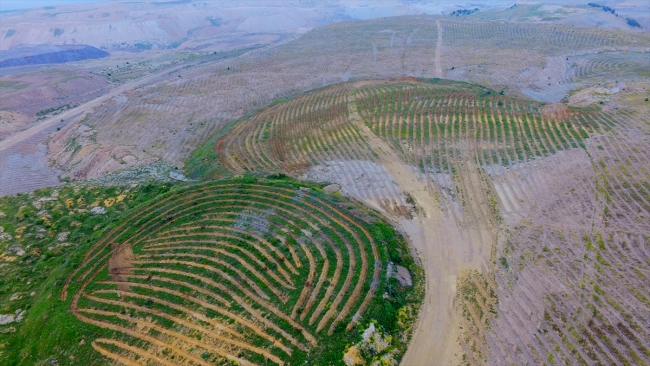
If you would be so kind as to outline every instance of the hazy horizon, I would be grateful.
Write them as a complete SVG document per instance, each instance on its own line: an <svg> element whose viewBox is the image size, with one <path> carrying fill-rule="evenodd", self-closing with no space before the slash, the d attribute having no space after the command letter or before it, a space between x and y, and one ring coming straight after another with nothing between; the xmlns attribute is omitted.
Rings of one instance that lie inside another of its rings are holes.
<svg viewBox="0 0 650 366"><path fill-rule="evenodd" d="M54 6L74 4L92 3L99 2L106 2L106 0L3 0L0 4L0 11L5 11L26 9L39 7L50 6Z"/></svg>

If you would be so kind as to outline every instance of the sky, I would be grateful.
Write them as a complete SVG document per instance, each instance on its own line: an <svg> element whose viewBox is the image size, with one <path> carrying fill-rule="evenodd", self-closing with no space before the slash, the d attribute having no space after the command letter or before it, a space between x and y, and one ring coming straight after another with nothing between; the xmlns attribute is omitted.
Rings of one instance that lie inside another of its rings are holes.
<svg viewBox="0 0 650 366"><path fill-rule="evenodd" d="M0 11L22 9L35 7L52 6L67 4L72 4L89 3L103 1L105 0L0 0Z"/></svg>

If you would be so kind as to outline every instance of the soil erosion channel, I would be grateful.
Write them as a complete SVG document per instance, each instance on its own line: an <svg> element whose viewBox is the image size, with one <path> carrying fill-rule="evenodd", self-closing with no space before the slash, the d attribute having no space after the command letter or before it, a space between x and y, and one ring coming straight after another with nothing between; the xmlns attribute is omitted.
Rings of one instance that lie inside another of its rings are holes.
<svg viewBox="0 0 650 366"><path fill-rule="evenodd" d="M455 313L453 305L456 292L457 277L466 269L478 269L489 260L490 248L483 248L479 241L462 236L455 220L445 216L436 200L419 180L413 170L398 157L388 144L374 134L364 123L357 111L355 97L349 96L349 113L351 121L365 138L393 179L404 193L409 193L417 205L418 216L411 219L400 218L396 220L409 237L412 244L420 256L425 271L426 285L424 303L409 348L402 361L402 365L446 365L454 361L454 354L460 354L460 349L456 341L459 335L455 320ZM374 207L379 207L373 202L367 202ZM390 217L389 213L383 212Z"/></svg>

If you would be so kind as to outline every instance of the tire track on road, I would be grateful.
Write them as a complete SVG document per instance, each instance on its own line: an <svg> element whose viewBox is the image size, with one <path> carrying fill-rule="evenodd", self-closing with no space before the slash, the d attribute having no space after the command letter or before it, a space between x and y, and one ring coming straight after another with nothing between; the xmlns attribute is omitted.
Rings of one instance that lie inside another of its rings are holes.
<svg viewBox="0 0 650 366"><path fill-rule="evenodd" d="M457 339L459 334L455 319L454 299L456 295L456 279L460 272L468 268L479 267L481 263L487 263L489 258L472 258L468 261L466 253L472 253L473 242L462 239L453 218L446 218L435 198L431 196L426 185L419 181L413 169L403 162L389 145L373 133L360 116L357 111L355 98L351 96L349 100L350 121L367 140L368 144L377 155L379 160L404 193L410 194L417 206L417 214L413 219L397 218L384 211L384 213L398 222L403 231L407 233L412 245L419 256L425 271L426 282L424 303L409 347L402 361L402 365L447 365L456 361L456 355L460 354Z"/></svg>

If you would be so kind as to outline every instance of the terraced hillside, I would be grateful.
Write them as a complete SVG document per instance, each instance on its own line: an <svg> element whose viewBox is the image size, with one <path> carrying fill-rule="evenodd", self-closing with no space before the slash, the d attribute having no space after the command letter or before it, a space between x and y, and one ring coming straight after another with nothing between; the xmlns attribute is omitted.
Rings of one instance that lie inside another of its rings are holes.
<svg viewBox="0 0 650 366"><path fill-rule="evenodd" d="M510 98L489 90L467 84L437 80L432 83L405 82L340 84L300 96L289 102L264 111L235 126L231 132L217 141L215 146L222 166L235 173L262 171L282 171L299 175L316 166L335 166L336 174L341 177L377 174L366 164L379 161L352 119L353 115L364 121L374 134L390 145L404 162L419 169L419 173L432 191L439 185L443 207L453 207L449 198L457 193L453 176L465 160L483 166L501 165L507 166L564 150L584 146L583 140L593 128L592 112L572 109L560 104L549 105ZM383 182L362 180L369 184L364 187L345 179L344 184L360 199L377 197L385 209L394 211L407 204L396 192L382 189ZM335 162L347 162L339 166Z"/></svg>
<svg viewBox="0 0 650 366"><path fill-rule="evenodd" d="M353 79L415 77L429 78L438 77L476 83L515 96L558 102L572 89L585 85L598 85L604 73L618 81L633 80L639 71L648 68L646 53L650 48L650 38L644 33L554 24L506 23L473 19L468 21L453 17L429 16L406 16L338 23L314 29L291 41L246 52L237 57L205 62L194 67L170 73L154 85L136 89L113 98L59 131L50 142L49 160L72 179L92 178L116 170L162 160L179 167L207 137L219 132L227 123L268 104L313 89Z"/></svg>
<svg viewBox="0 0 650 366"><path fill-rule="evenodd" d="M649 364L650 302L641 289L649 287L650 269L650 187L648 183L648 112L642 107L647 84L627 84L626 92L600 103L578 108L558 103L550 104L517 99L475 85L435 79L424 83L416 80L364 81L330 86L268 108L240 122L214 143L218 167L203 171L240 173L252 171L284 172L305 178L338 182L344 192L380 209L407 231L428 272L424 313L404 363L435 359L437 363L498 364L546 363L551 364ZM444 343L451 333L453 342Z"/></svg>
<svg viewBox="0 0 650 366"><path fill-rule="evenodd" d="M193 185L177 189L149 204L142 206L93 245L82 263L70 276L63 288L61 300L71 299L71 310L79 320L106 330L105 335L92 340L92 347L106 357L122 364L140 364L145 361L157 364L210 364L228 362L241 365L260 364L302 364L304 359L319 363L340 362L345 348L359 341L359 326L365 327L372 321L385 334L388 344L370 354L399 360L409 337L409 320L418 312L421 281L404 241L376 214L352 202L334 197L314 185L303 185L284 179L258 182L252 178ZM413 276L413 284L402 285L386 271L398 264L406 266ZM362 352L359 357L370 357Z"/></svg>
<svg viewBox="0 0 650 366"><path fill-rule="evenodd" d="M52 102L53 89L21 114L8 101L0 150L0 186L16 192L68 180L101 179L0 199L0 279L0 358L0 364L159 364L394 365L650 365L650 155L650 36L643 30L630 28L622 17L587 6L517 5L502 11L455 12L457 16L407 16L330 24L271 45L242 48L220 54L200 51L174 56L169 68L155 60L104 70L92 79L130 80L118 88L103 84ZM11 74L1 87L18 99L32 89ZM17 134L40 117L47 121Z"/></svg>

